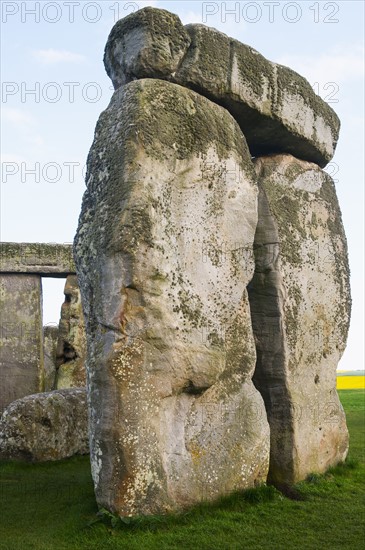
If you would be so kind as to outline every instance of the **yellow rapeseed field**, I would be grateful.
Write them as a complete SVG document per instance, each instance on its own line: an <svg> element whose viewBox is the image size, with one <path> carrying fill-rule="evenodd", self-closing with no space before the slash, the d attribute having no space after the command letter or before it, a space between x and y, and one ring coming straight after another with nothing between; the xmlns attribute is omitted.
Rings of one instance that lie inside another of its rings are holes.
<svg viewBox="0 0 365 550"><path fill-rule="evenodd" d="M346 389L365 389L365 376L363 375L352 376L346 375L348 376L343 376L339 375L341 376L337 376L337 389L341 390Z"/></svg>

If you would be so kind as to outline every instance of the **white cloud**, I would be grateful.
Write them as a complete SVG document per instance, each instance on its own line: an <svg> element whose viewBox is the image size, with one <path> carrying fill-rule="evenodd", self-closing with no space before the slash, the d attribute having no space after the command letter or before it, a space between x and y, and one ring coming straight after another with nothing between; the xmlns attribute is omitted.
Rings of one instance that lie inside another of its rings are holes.
<svg viewBox="0 0 365 550"><path fill-rule="evenodd" d="M20 135L26 144L39 148L44 145L44 138L35 130L37 127L37 119L26 111L18 108L8 107L6 106L1 109L1 113L3 121L9 123L9 128L13 130L13 135L17 136L19 147L19 137ZM8 137L10 134L10 130L4 132Z"/></svg>
<svg viewBox="0 0 365 550"><path fill-rule="evenodd" d="M34 117L25 111L20 109L9 107L2 107L2 115L3 119L17 126L23 127L32 125L35 121Z"/></svg>
<svg viewBox="0 0 365 550"><path fill-rule="evenodd" d="M290 67L307 78L310 83L318 82L322 84L330 82L338 83L354 79L364 79L364 49L362 45L347 44L346 46L338 47L327 53L313 56L302 56L288 55L274 61Z"/></svg>
<svg viewBox="0 0 365 550"><path fill-rule="evenodd" d="M45 142L42 136L38 134L30 134L26 136L26 138L27 142L32 146L36 147L37 148L37 152L41 151L40 150L39 148L43 147L45 144Z"/></svg>
<svg viewBox="0 0 365 550"><path fill-rule="evenodd" d="M181 19L184 25L193 23L196 24L202 24L202 15L201 11L199 12L189 11L183 15L182 14Z"/></svg>
<svg viewBox="0 0 365 550"><path fill-rule="evenodd" d="M33 51L33 56L40 62L44 64L54 64L62 62L73 63L78 63L82 62L86 59L83 55L64 50L46 49L48 50L37 50Z"/></svg>

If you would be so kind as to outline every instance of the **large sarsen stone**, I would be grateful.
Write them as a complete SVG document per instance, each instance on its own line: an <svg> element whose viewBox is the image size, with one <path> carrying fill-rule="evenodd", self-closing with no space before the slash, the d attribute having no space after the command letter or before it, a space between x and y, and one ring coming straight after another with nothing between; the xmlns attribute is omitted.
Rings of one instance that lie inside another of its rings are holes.
<svg viewBox="0 0 365 550"><path fill-rule="evenodd" d="M256 359L246 286L255 272L252 250L257 220L257 188L253 166L245 140L236 122L228 112L193 91L162 80L145 79L127 84L116 91L107 110L100 116L88 161L87 185L74 250L85 318L88 343L88 386L90 407L91 451L92 470L98 504L122 515L157 513L180 508L264 481L268 471L269 431L263 400L251 381Z"/></svg>
<svg viewBox="0 0 365 550"><path fill-rule="evenodd" d="M259 220L255 240L256 269L249 291L253 325L257 348L257 365L253 381L265 400L271 431L271 453L269 479L278 485L292 483L305 478L310 472L321 472L345 459L348 448L348 435L344 412L336 391L336 369L346 344L350 314L350 296L347 246L333 180L316 165L296 159L288 155L257 158L256 167L260 189L259 202Z"/></svg>
<svg viewBox="0 0 365 550"><path fill-rule="evenodd" d="M75 454L85 454L89 453L88 432L87 401L86 388L72 388L27 396L12 403L6 408L0 419L0 458L33 461L44 461L65 459Z"/></svg>
<svg viewBox="0 0 365 550"><path fill-rule="evenodd" d="M29 394L42 391L44 371L43 358L42 309L42 291L41 276L32 274L0 273L0 414L13 401Z"/></svg>
<svg viewBox="0 0 365 550"><path fill-rule="evenodd" d="M307 80L289 68L269 61L254 49L214 29L196 23L183 27L178 17L163 10L148 7L131 14L117 22L111 32L106 46L104 59L106 70L116 88L129 81L146 77L166 79L196 91L228 109L236 119L244 133L252 155L257 156L274 153L288 153L323 167L332 159L337 142L340 125L338 117L328 104L315 94Z"/></svg>

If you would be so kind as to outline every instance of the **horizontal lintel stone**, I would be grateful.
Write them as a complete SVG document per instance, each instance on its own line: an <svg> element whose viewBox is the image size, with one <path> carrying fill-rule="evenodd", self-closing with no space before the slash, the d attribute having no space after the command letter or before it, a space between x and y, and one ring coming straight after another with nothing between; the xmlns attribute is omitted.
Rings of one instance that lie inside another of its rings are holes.
<svg viewBox="0 0 365 550"><path fill-rule="evenodd" d="M69 274L75 274L75 268L71 244L45 243L28 243L2 242L0 245L0 273L29 273L38 274L45 277L63 277Z"/></svg>
<svg viewBox="0 0 365 550"><path fill-rule="evenodd" d="M177 16L164 10L148 7L137 11L118 21L111 31L106 46L104 60L106 70L115 88L137 79L150 78L164 79L193 90L227 109L236 120L244 133L252 156L257 157L270 154L286 153L324 167L333 157L339 136L340 122L336 114L326 102L316 95L308 81L290 68L271 62L254 49L212 28L199 24L183 25Z"/></svg>

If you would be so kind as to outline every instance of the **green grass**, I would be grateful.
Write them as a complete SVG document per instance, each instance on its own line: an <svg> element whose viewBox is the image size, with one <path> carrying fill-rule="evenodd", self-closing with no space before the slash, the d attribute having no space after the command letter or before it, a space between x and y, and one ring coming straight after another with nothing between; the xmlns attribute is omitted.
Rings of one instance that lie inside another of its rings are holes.
<svg viewBox="0 0 365 550"><path fill-rule="evenodd" d="M2 463L0 467L0 549L5 550L122 549L181 549L204 550L267 549L280 550L303 549L356 550L363 547L365 536L364 524L365 422L365 390L348 390L339 392L346 411L351 440L349 458L346 463L331 470L322 476L312 474L307 481L298 484L292 494L297 500L288 498L272 487L263 487L225 498L213 505L201 505L188 513L177 516L138 518L112 529L108 521L90 524L96 517L97 509L94 498L87 457L75 457L64 462L37 464L20 464Z"/></svg>

